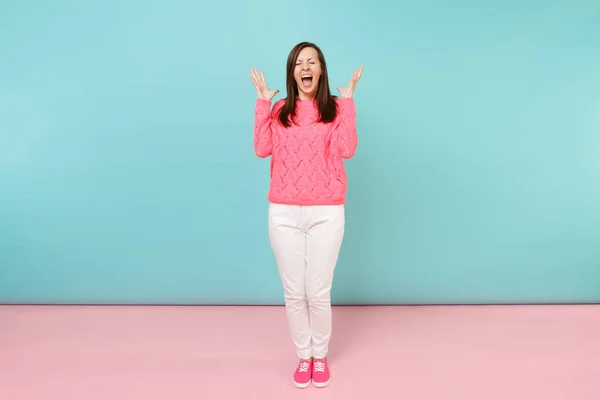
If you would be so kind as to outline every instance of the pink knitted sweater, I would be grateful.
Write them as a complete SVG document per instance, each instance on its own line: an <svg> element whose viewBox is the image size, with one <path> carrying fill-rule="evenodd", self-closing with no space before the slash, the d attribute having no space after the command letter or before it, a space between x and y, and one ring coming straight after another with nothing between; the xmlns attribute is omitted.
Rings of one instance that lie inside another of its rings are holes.
<svg viewBox="0 0 600 400"><path fill-rule="evenodd" d="M335 120L328 124L315 122L318 118L318 110L313 100L297 100L296 123L287 129L278 120L278 113L285 101L278 100L271 111L271 102L258 98L255 107L254 149L257 156L263 158L271 156L270 174L271 180L268 196L269 201L275 203L306 206L313 205L339 205L345 203L346 191L346 175L343 159L351 158L355 153L357 146L356 115L354 99L350 98L336 98L338 105L338 113Z"/></svg>

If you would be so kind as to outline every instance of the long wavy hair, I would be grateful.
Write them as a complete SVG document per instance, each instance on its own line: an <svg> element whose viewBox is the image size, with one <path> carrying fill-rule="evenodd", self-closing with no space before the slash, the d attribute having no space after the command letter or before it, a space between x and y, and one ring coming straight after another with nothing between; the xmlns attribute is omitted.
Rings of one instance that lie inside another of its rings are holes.
<svg viewBox="0 0 600 400"><path fill-rule="evenodd" d="M316 44L309 42L301 42L292 49L287 59L286 78L286 82L287 96L278 116L281 124L286 127L291 126L295 117L296 103L299 95L297 83L294 77L294 72L297 59L299 54L304 48L311 47L315 49L317 53L321 68L321 74L315 97L319 113L319 117L318 122L330 123L334 120L337 114L337 103L332 95L330 91L326 61L321 50Z"/></svg>

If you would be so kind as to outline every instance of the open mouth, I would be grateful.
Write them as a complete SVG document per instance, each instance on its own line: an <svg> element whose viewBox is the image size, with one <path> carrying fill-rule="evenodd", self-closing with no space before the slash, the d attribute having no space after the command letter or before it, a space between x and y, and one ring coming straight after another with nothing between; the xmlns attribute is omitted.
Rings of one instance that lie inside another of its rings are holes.
<svg viewBox="0 0 600 400"><path fill-rule="evenodd" d="M307 87L311 86L312 82L313 82L313 78L311 75L305 74L301 76L303 86Z"/></svg>

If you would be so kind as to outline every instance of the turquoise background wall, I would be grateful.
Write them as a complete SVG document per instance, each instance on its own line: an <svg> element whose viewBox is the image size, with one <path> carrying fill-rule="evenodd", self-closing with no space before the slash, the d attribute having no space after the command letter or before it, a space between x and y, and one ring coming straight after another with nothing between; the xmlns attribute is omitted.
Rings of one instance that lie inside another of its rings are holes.
<svg viewBox="0 0 600 400"><path fill-rule="evenodd" d="M283 296L266 229L269 160L256 159L252 146L254 91L248 75L252 65L264 70L270 85L283 93L287 52L300 40L316 41L323 49L329 64L332 89L346 84L353 70L364 63L365 71L355 93L360 141L356 157L348 162L347 233L336 273L332 299L336 304L600 302L600 3L596 1L365 1L359 2L307 0L301 3L270 0L222 2L117 0L92 2L59 0L42 2L2 1L0 14L0 303L111 303L282 304Z"/></svg>

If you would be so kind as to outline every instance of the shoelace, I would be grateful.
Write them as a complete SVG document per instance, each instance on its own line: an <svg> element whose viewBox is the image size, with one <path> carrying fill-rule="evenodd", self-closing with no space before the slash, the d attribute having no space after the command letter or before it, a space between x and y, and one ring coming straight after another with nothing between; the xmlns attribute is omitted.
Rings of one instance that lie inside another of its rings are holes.
<svg viewBox="0 0 600 400"><path fill-rule="evenodd" d="M299 367L299 372L306 372L308 371L309 363L307 362L301 362L300 366Z"/></svg>
<svg viewBox="0 0 600 400"><path fill-rule="evenodd" d="M315 363L315 371L318 372L325 372L325 364L322 362L318 361L316 362Z"/></svg>

